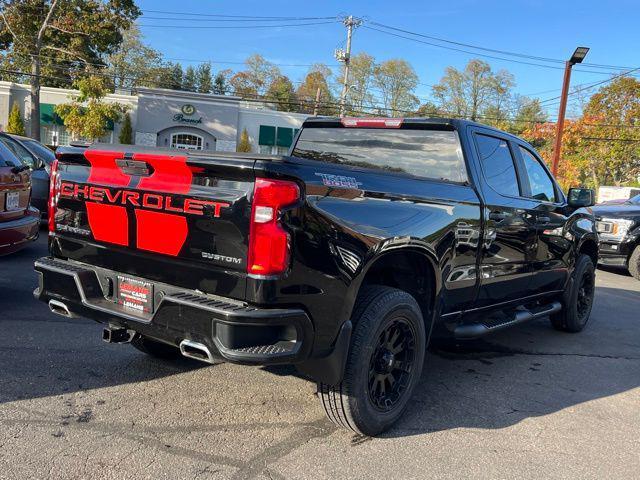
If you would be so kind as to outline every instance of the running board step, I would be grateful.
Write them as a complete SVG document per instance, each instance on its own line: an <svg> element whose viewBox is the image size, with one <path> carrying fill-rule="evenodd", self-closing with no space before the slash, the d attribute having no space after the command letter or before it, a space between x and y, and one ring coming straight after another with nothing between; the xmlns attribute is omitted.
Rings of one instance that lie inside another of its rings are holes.
<svg viewBox="0 0 640 480"><path fill-rule="evenodd" d="M510 315L496 316L489 317L479 322L460 325L455 328L454 334L457 339L465 339L476 338L515 325L556 313L562 309L561 303L556 301L552 303L540 306L533 309L527 309L521 306Z"/></svg>

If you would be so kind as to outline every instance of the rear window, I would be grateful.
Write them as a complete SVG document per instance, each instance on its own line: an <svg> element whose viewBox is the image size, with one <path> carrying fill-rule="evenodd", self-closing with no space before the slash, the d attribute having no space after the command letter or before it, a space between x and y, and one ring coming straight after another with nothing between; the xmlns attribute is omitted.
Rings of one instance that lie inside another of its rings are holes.
<svg viewBox="0 0 640 480"><path fill-rule="evenodd" d="M23 140L23 144L24 143L45 162L50 165L55 159L55 154L53 151L42 144L34 140Z"/></svg>
<svg viewBox="0 0 640 480"><path fill-rule="evenodd" d="M426 178L456 182L467 182L467 175L459 139L455 131L446 131L398 129L322 128L304 128L291 155L302 158L365 168L404 173Z"/></svg>
<svg viewBox="0 0 640 480"><path fill-rule="evenodd" d="M10 149L6 147L4 143L0 141L0 167L17 167L22 166L21 162Z"/></svg>

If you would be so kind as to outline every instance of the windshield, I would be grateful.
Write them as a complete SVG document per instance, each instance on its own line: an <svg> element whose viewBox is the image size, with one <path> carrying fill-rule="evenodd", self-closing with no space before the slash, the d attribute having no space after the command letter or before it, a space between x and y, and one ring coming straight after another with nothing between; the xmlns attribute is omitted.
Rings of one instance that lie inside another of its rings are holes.
<svg viewBox="0 0 640 480"><path fill-rule="evenodd" d="M639 194L635 196L630 198L628 201L628 202L636 204L640 204L640 194Z"/></svg>
<svg viewBox="0 0 640 480"><path fill-rule="evenodd" d="M463 183L468 179L457 132L452 131L399 129L320 127L318 128L303 128L291 155L297 157L364 168L411 174L422 177Z"/></svg>
<svg viewBox="0 0 640 480"><path fill-rule="evenodd" d="M23 140L23 143L30 149L39 157L49 165L55 160L55 154L53 151L42 144L34 140Z"/></svg>

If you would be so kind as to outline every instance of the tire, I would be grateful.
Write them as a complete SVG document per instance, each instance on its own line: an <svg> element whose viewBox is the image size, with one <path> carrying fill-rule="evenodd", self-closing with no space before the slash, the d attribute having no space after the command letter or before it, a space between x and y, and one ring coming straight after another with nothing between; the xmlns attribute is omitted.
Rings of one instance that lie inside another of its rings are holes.
<svg viewBox="0 0 640 480"><path fill-rule="evenodd" d="M636 280L640 280L640 245L637 245L629 258L628 265L628 269L630 273Z"/></svg>
<svg viewBox="0 0 640 480"><path fill-rule="evenodd" d="M343 379L338 385L318 384L318 394L328 418L337 425L363 435L374 436L390 428L403 413L421 375L426 348L425 324L419 306L413 297L405 292L391 287L366 287L357 300L352 317L354 328Z"/></svg>
<svg viewBox="0 0 640 480"><path fill-rule="evenodd" d="M180 350L176 347L140 335L136 335L131 342L131 345L138 350L153 357L168 360L174 360L180 357Z"/></svg>
<svg viewBox="0 0 640 480"><path fill-rule="evenodd" d="M595 271L593 263L590 257L586 254L582 254L577 257L576 264L571 279L570 284L563 298L563 307L561 311L550 316L552 326L557 330L567 332L576 333L582 331L588 322L592 307L595 290Z"/></svg>

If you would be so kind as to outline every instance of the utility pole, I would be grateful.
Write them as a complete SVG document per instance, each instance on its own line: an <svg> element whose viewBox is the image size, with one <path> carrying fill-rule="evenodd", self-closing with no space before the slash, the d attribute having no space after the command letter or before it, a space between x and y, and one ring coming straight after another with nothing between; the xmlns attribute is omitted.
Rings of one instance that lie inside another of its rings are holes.
<svg viewBox="0 0 640 480"><path fill-rule="evenodd" d="M319 105L321 93L321 90L319 86L317 89L314 106L313 115L313 116L317 116L318 114Z"/></svg>
<svg viewBox="0 0 640 480"><path fill-rule="evenodd" d="M554 176L556 176L561 153L563 132L567 102L572 66L583 61L590 48L585 47L577 47L571 58L565 62L565 66L562 90L556 128L556 136L554 144L552 166L552 172Z"/></svg>
<svg viewBox="0 0 640 480"><path fill-rule="evenodd" d="M347 28L347 37L346 50L338 49L335 52L335 56L337 60L344 63L343 87L340 98L340 117L344 117L345 113L346 99L349 88L349 71L351 51L351 44L354 26L356 28L362 24L362 20L351 15L344 19L343 23Z"/></svg>

